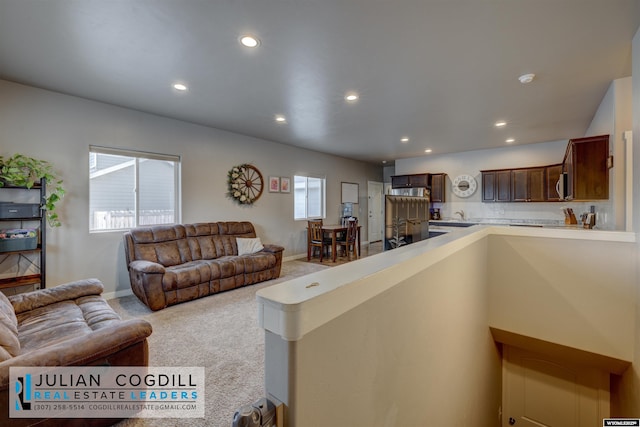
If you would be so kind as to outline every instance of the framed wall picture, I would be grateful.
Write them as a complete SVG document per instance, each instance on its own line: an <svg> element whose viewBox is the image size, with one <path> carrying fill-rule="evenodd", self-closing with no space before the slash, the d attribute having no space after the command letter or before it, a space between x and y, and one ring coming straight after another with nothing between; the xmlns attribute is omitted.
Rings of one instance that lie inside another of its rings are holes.
<svg viewBox="0 0 640 427"><path fill-rule="evenodd" d="M279 192L280 190L280 178L271 176L269 178L269 192Z"/></svg>
<svg viewBox="0 0 640 427"><path fill-rule="evenodd" d="M358 203L359 185L356 183L342 182L341 201L343 203Z"/></svg>
<svg viewBox="0 0 640 427"><path fill-rule="evenodd" d="M280 180L280 191L283 193L290 193L290 178L288 177L281 177Z"/></svg>

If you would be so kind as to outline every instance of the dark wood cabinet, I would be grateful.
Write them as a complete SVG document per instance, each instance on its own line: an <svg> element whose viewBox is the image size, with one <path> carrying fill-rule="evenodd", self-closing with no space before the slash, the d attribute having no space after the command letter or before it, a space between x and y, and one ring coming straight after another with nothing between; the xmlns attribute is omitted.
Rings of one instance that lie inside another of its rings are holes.
<svg viewBox="0 0 640 427"><path fill-rule="evenodd" d="M609 134L591 137L573 139L569 141L562 166L566 181L565 186L566 191L565 200L605 200L609 198Z"/></svg>
<svg viewBox="0 0 640 427"><path fill-rule="evenodd" d="M391 177L392 188L427 188L429 185L429 174L411 174L409 175L399 175Z"/></svg>
<svg viewBox="0 0 640 427"><path fill-rule="evenodd" d="M436 174L430 174L430 180L431 184L430 201L434 202L445 203L445 192L446 174L442 173Z"/></svg>
<svg viewBox="0 0 640 427"><path fill-rule="evenodd" d="M404 188L409 187L409 179L408 175L402 175L398 176L392 176L391 178L392 188Z"/></svg>
<svg viewBox="0 0 640 427"><path fill-rule="evenodd" d="M529 202L558 201L562 200L557 190L560 178L564 177L565 200L587 201L609 199L609 135L597 136L570 140L562 164L535 167L481 171L482 175L482 202Z"/></svg>
<svg viewBox="0 0 640 427"><path fill-rule="evenodd" d="M482 202L507 202L511 201L511 169L501 170L481 171L482 177Z"/></svg>
<svg viewBox="0 0 640 427"><path fill-rule="evenodd" d="M511 171L511 201L518 202L545 201L545 167L537 167L535 168L527 168L515 169Z"/></svg>
<svg viewBox="0 0 640 427"><path fill-rule="evenodd" d="M558 181L562 172L562 163L557 165L553 165L545 167L545 201L560 201L560 196L557 190Z"/></svg>
<svg viewBox="0 0 640 427"><path fill-rule="evenodd" d="M501 170L496 172L496 201L501 202L507 202L511 201L511 170Z"/></svg>

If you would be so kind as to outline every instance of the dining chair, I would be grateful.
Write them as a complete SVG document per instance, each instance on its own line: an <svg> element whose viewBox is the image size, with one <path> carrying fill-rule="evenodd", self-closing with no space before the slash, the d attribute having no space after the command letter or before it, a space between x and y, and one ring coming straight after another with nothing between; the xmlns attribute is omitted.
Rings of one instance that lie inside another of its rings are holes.
<svg viewBox="0 0 640 427"><path fill-rule="evenodd" d="M357 247L357 243L358 223L357 219L353 218L348 221L347 226L347 230L345 234L344 232L344 237L336 242L336 245L344 248L343 255L349 256L352 250L356 259L358 258Z"/></svg>
<svg viewBox="0 0 640 427"><path fill-rule="evenodd" d="M309 220L308 223L308 262L311 258L313 250L318 247L319 251L320 262L322 262L323 256L325 249L331 246L331 241L327 241L324 237L324 233L322 229L323 224L322 220Z"/></svg>

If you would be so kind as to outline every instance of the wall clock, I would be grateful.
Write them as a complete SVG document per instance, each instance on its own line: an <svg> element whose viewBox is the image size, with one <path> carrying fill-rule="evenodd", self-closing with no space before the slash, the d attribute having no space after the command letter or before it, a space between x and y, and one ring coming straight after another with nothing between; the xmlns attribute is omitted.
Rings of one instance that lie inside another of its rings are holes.
<svg viewBox="0 0 640 427"><path fill-rule="evenodd" d="M472 195L476 191L477 185L475 178L469 175L464 174L456 177L453 181L452 186L452 190L457 196L462 198L466 198Z"/></svg>

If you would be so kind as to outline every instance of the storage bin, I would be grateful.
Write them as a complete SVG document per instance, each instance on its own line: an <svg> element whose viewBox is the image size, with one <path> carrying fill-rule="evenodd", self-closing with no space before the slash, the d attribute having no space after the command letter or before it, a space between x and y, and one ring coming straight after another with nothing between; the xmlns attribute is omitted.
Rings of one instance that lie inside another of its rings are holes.
<svg viewBox="0 0 640 427"><path fill-rule="evenodd" d="M37 230L33 229L13 229L9 230L0 230L0 252L27 250L32 250L37 248Z"/></svg>

